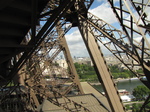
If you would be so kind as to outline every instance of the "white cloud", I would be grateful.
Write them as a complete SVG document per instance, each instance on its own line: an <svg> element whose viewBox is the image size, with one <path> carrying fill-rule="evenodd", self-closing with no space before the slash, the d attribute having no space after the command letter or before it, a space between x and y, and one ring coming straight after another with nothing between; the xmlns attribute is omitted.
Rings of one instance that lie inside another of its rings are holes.
<svg viewBox="0 0 150 112"><path fill-rule="evenodd" d="M133 39L139 43L142 41L142 36L139 36ZM146 38L146 40L144 40L150 42L150 38ZM145 45L147 48L146 42Z"/></svg>
<svg viewBox="0 0 150 112"><path fill-rule="evenodd" d="M89 56L84 43L80 34L79 30L77 29L75 29L75 30L65 36L70 50L72 57L75 56L81 56L79 57ZM93 9L91 9L88 11L95 15L101 19L102 19L108 23L111 24L117 22L117 19L115 17L114 13L113 13L111 8L108 3L102 3L101 5ZM104 54L110 54L110 53L101 43L100 45L101 49ZM104 0L100 0L98 1L102 1ZM117 1L119 0L115 0Z"/></svg>
<svg viewBox="0 0 150 112"><path fill-rule="evenodd" d="M91 9L88 11L95 15L101 19L102 19L110 24L117 22L117 20L113 12L112 11L112 10L109 4L107 3L102 3L101 5L93 9Z"/></svg>
<svg viewBox="0 0 150 112"><path fill-rule="evenodd" d="M72 56L79 56L83 57L84 56L88 56L88 54L85 46L79 31L77 29L75 30L71 33L66 35L67 42L69 46ZM117 23L117 20L111 8L108 3L107 3L103 0L96 0L103 3L97 7L93 9L91 9L88 11L110 24ZM101 45L103 44L100 44L102 52L105 54L108 54L109 53L107 49L106 51L106 48ZM123 13L125 19L129 20L130 18L130 16L125 13ZM134 39L138 41L138 42L142 39L139 36L134 34L135 37L139 37L140 38L136 38ZM144 11L149 15L150 13L148 10L149 8ZM130 25L129 22L128 23L127 21L123 23L126 24L128 26ZM137 31L137 28L134 24L134 27ZM137 17L136 13L133 14ZM119 0L115 0L116 3ZM150 18L150 16L146 17L149 18Z"/></svg>
<svg viewBox="0 0 150 112"><path fill-rule="evenodd" d="M72 57L74 56L81 57L89 57L88 52L86 48L82 38L78 29L76 29L76 30L69 34L68 34L65 36L70 50ZM99 44L103 53L106 54L110 54L110 53L100 42Z"/></svg>
<svg viewBox="0 0 150 112"><path fill-rule="evenodd" d="M70 50L72 57L74 56L83 57L88 56L88 52L87 51L84 43L80 34L79 30L76 30L72 32L73 33L68 34L65 36Z"/></svg>

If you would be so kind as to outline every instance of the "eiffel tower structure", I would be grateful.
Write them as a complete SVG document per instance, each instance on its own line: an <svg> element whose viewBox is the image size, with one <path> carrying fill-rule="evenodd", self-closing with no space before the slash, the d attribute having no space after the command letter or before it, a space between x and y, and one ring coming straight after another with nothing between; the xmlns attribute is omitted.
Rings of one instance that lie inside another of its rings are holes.
<svg viewBox="0 0 150 112"><path fill-rule="evenodd" d="M150 6L150 0L118 0L117 2L114 0L107 0L121 27L121 30L117 29L103 20L94 15L88 11L94 0L22 0L24 1L16 0L11 0L7 1L3 0L0 3L0 24L1 22L0 31L0 97L0 111L23 112L34 112L38 111L44 112L49 111L64 112L62 111L77 112L79 111L84 112L122 112L126 111L124 106L121 100L113 78L105 60L100 44L104 45L115 57L119 59L121 63L125 65L144 85L150 89L150 63L144 59L149 58L150 49L150 45L148 40L150 35L150 28L148 11ZM98 79L105 91L106 96L104 96L107 100L109 108L106 107L103 101L99 100L93 94L86 94L80 81L71 56L65 36L72 27L77 27L79 30L94 66ZM56 62L60 55L63 55L67 63L68 68L67 70L59 66ZM150 97L149 95L139 111L146 110L146 105L149 104ZM133 69L138 66L141 67L144 74L140 74ZM123 57L133 60L130 62L126 62ZM136 41L136 36L141 37L140 41ZM142 76L146 76L146 80L143 80ZM48 80L44 78L48 76Z"/></svg>

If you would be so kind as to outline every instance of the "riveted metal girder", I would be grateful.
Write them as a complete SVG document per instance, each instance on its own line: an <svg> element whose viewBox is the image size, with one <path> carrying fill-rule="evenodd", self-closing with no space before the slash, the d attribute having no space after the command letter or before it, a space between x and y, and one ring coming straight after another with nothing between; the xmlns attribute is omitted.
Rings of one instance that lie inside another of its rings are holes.
<svg viewBox="0 0 150 112"><path fill-rule="evenodd" d="M80 18L79 19L79 26L78 26L80 31L85 44L87 48L91 58L94 64L95 69L100 82L101 82L104 88L105 92L107 98L111 108L113 112L124 112L125 110L125 108L124 108L118 93L111 75L105 61L102 53L100 49L100 46L98 46L97 41L93 35L89 32L87 23Z"/></svg>
<svg viewBox="0 0 150 112"><path fill-rule="evenodd" d="M73 76L73 83L74 83L78 86L79 90L79 91L82 95L84 93L80 83L79 80L79 78L76 70L71 56L68 46L66 41L65 36L64 37L60 37L60 44L63 48L63 50L66 60L68 64L69 70L70 68L71 76L72 78ZM63 29L62 31L61 27L58 26L58 32L59 34L63 33ZM70 91L68 91L64 94L66 94Z"/></svg>

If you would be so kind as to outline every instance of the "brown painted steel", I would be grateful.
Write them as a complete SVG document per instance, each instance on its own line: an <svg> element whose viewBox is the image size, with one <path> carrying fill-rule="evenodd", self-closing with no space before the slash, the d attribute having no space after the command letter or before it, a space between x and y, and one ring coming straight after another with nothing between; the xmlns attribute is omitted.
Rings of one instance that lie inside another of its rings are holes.
<svg viewBox="0 0 150 112"><path fill-rule="evenodd" d="M78 26L80 31L85 44L87 48L95 67L98 77L104 88L105 92L107 98L111 108L113 112L124 112L125 110L122 103L116 88L115 85L115 84L110 73L105 61L102 53L100 49L100 45L99 47L98 45L95 38L88 30L88 26L85 21L84 21L80 18L78 18L82 20L79 20L79 26Z"/></svg>

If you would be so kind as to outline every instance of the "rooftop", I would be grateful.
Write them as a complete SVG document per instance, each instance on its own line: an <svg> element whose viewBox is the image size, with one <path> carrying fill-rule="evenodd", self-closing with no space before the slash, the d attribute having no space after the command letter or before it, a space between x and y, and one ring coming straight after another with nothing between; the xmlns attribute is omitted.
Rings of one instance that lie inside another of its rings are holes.
<svg viewBox="0 0 150 112"><path fill-rule="evenodd" d="M99 101L94 95L90 94L83 94L85 95L72 96L68 97L69 99L74 101L75 102L79 102L77 103L83 106L89 110L89 111L96 112L108 112L108 111ZM65 108L64 110L63 107L59 107L50 102L51 101L45 100L43 103L42 108L42 112L66 112ZM73 105L68 101L65 102L67 103L69 108L73 111L76 111L76 109L74 105ZM64 99L63 98L59 98L58 101L62 104L64 103ZM83 110L83 108L77 108L79 112L80 111L82 112Z"/></svg>

